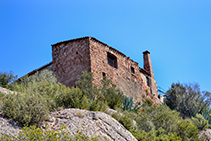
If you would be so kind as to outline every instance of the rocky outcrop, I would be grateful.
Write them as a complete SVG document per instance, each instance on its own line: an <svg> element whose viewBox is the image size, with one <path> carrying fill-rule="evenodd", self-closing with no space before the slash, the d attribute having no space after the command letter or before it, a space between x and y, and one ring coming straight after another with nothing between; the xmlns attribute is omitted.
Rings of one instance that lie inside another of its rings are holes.
<svg viewBox="0 0 211 141"><path fill-rule="evenodd" d="M0 92L4 94L13 94L14 92L2 87L0 87Z"/></svg>
<svg viewBox="0 0 211 141"><path fill-rule="evenodd" d="M66 126L66 130L70 132L72 137L74 135L79 131L82 131L83 134L90 137L93 136L99 136L104 140L106 139L105 138L111 141L137 141L133 135L122 125L120 123L110 116L102 112L84 110L76 109L67 109L56 112L54 112L50 113L49 117L49 121L46 121L41 124L41 127L48 127L46 130L56 129L60 129L62 124ZM3 118L3 117L0 113L0 137L2 133L3 134L6 134L10 136L16 136L21 130L21 129L14 121L7 119Z"/></svg>
<svg viewBox="0 0 211 141"><path fill-rule="evenodd" d="M11 120L4 118L3 117L3 116L0 112L0 138L2 134L6 134L11 137L18 135L19 131L21 131L20 125L19 127L18 124L15 122Z"/></svg>
<svg viewBox="0 0 211 141"><path fill-rule="evenodd" d="M208 129L201 131L199 135L200 140L205 141L210 141L211 139L211 129Z"/></svg>
<svg viewBox="0 0 211 141"><path fill-rule="evenodd" d="M76 134L78 130L83 132L86 135L90 137L93 136L100 136L103 140L105 136L108 140L115 141L115 140L124 141L137 141L135 137L122 125L120 123L110 116L102 112L92 111L76 109L66 109L64 110L50 113L50 118L49 122L43 122L42 126L48 126L47 130L52 128L55 129L59 129L62 124L66 126L66 130L68 130L72 135Z"/></svg>

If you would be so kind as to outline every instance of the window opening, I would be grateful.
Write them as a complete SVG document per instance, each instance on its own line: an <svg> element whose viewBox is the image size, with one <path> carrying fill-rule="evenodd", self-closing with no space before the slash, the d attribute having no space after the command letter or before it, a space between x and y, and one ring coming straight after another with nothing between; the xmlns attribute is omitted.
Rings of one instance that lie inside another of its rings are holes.
<svg viewBox="0 0 211 141"><path fill-rule="evenodd" d="M103 72L102 75L104 80L106 77L106 73Z"/></svg>
<svg viewBox="0 0 211 141"><path fill-rule="evenodd" d="M75 53L78 54L78 52Z"/></svg>
<svg viewBox="0 0 211 141"><path fill-rule="evenodd" d="M133 67L131 67L131 73L135 73L135 71Z"/></svg>
<svg viewBox="0 0 211 141"><path fill-rule="evenodd" d="M150 86L150 80L148 76L146 76L147 86L151 87Z"/></svg>
<svg viewBox="0 0 211 141"><path fill-rule="evenodd" d="M117 68L117 57L114 55L108 52L107 54L108 64L113 67Z"/></svg>

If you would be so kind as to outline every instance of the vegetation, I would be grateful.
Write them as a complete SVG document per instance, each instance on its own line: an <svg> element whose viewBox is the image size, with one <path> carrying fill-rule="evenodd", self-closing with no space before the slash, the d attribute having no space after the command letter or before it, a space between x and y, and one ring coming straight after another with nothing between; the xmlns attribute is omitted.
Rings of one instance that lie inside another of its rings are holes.
<svg viewBox="0 0 211 141"><path fill-rule="evenodd" d="M24 141L32 141L36 140L49 141L49 140L54 141L62 141L66 140L71 141L98 141L102 139L99 137L89 137L85 135L84 135L82 131L77 131L79 132L75 135L69 136L72 134L69 132L64 130L65 127L62 127L59 131L58 129L56 130L52 129L48 131L40 128L36 128L36 126L33 126L29 127L24 127L22 133L21 131L17 137L2 136L0 139L2 140L9 141L17 141L15 140Z"/></svg>
<svg viewBox="0 0 211 141"><path fill-rule="evenodd" d="M135 104L135 107L133 107L134 105L133 98L128 98L130 97L125 96L124 102L122 107L124 111L128 110L126 111L132 111L136 113L137 113L140 108L139 106L138 108L139 104Z"/></svg>
<svg viewBox="0 0 211 141"><path fill-rule="evenodd" d="M210 101L209 97L210 93L206 92L201 92L198 85L183 85L179 83L172 85L171 89L167 92L166 105L154 105L150 99L145 99L141 107L136 105L132 98L126 97L117 89L115 85L111 84L111 80L103 79L99 85L95 85L91 82L93 81L92 73L84 72L82 76L78 81L76 87L70 88L58 83L52 72L46 70L29 77L23 77L20 84L13 83L13 88L17 93L6 95L0 93L0 106L4 115L5 116L13 119L23 126L27 126L21 134L16 138L3 137L4 139L13 140L84 140L97 140L100 138L89 138L80 132L75 136L71 138L69 137L69 133L62 130L56 130L44 131L39 128L29 127L32 125L38 125L42 121L48 119L48 114L50 111L54 111L66 108L76 108L97 111L104 111L108 107L114 109L118 109L120 113L113 114L112 116L134 135L139 141L148 141L157 140L162 141L173 140L199 140L197 135L200 131L210 127ZM82 118L84 113L76 113L78 117Z"/></svg>
<svg viewBox="0 0 211 141"><path fill-rule="evenodd" d="M197 83L191 84L182 84L178 83L174 84L174 82L171 86L171 87L172 88L167 91L165 103L173 110L177 110L181 115L184 118L189 117L187 118L195 117L197 113L201 113L202 112L204 108L209 107L211 104L211 93L203 91L202 93L200 90L200 88L198 84Z"/></svg>
<svg viewBox="0 0 211 141"><path fill-rule="evenodd" d="M40 73L36 73L35 75L28 77L23 77L20 84L14 84L14 90L18 92L17 94L11 94L3 97L2 104L2 109L4 116L8 117L13 119L23 126L38 125L42 121L47 119L47 116L50 111L55 111L61 107L68 108L77 108L98 111L105 111L106 107L115 108L121 107L124 98L122 93L116 89L114 85L111 85L111 81L106 79L102 80L102 84L98 87L94 85L86 84L93 81L92 73L84 72L82 76L79 80L76 87L71 89L57 82L55 77L51 71L45 70Z"/></svg>
<svg viewBox="0 0 211 141"><path fill-rule="evenodd" d="M7 72L2 73L4 72L0 72L0 87L9 88L11 87L8 85L17 79L17 75L14 75L13 72L10 71L9 73Z"/></svg>

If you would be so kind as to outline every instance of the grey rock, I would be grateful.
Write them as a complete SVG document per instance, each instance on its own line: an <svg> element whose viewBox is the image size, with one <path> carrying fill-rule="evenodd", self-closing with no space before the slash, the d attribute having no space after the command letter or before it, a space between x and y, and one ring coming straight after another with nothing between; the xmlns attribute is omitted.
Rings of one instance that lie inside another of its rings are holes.
<svg viewBox="0 0 211 141"><path fill-rule="evenodd" d="M19 127L18 124L15 122L9 119L4 118L2 114L0 112L0 137L5 134L6 134L11 137L17 136L19 132L20 131L21 131L20 125Z"/></svg>
<svg viewBox="0 0 211 141"><path fill-rule="evenodd" d="M198 135L200 140L203 141L210 141L211 139L211 129L204 129L206 130L202 130L199 135Z"/></svg>
<svg viewBox="0 0 211 141"><path fill-rule="evenodd" d="M47 122L43 123L43 125L47 124L48 128L47 130L51 129L51 128L55 129L59 129L61 125L65 125L67 130L73 135L77 133L77 131L81 131L86 135L90 137L93 136L100 136L104 141L104 137L105 137L109 140L114 141L137 141L135 137L122 125L120 123L110 116L102 112L95 112L86 110L74 109L66 109L58 112L54 112L50 113L50 120Z"/></svg>

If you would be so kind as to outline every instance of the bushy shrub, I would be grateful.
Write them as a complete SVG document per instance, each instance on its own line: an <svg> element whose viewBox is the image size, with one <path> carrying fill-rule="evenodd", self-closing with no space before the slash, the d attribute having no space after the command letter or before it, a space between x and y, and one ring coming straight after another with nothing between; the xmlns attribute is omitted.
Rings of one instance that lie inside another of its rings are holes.
<svg viewBox="0 0 211 141"><path fill-rule="evenodd" d="M130 131L133 135L138 141L182 141L182 139L176 134L178 133L172 133L166 134L165 130L161 128L157 129L159 130L151 130L148 132L147 132L143 130L130 130Z"/></svg>
<svg viewBox="0 0 211 141"><path fill-rule="evenodd" d="M5 117L11 118L18 122L21 125L27 126L37 124L41 121L48 119L48 115L49 111L45 101L40 95L36 94L9 94L11 95L6 95L3 99L3 105L2 110Z"/></svg>
<svg viewBox="0 0 211 141"><path fill-rule="evenodd" d="M2 112L2 107L3 103L2 105L2 100L5 94L1 92L0 93L0 112Z"/></svg>
<svg viewBox="0 0 211 141"><path fill-rule="evenodd" d="M178 112L174 111L163 105L157 106L153 106L149 107L149 106L144 107L142 113L141 111L139 115L132 115L127 113L127 116L136 121L136 123L137 127L132 130L131 131L138 140L197 140L198 138L197 139L198 130L196 126L189 121L184 120L180 117Z"/></svg>
<svg viewBox="0 0 211 141"><path fill-rule="evenodd" d="M17 75L14 75L12 71L8 72L3 72L5 73L0 72L0 87L2 87L10 89L11 88L9 84L16 80L17 79Z"/></svg>
<svg viewBox="0 0 211 141"><path fill-rule="evenodd" d="M120 90L116 89L116 86L112 84L111 85L111 80L107 79L106 78L102 80L100 85L95 85L91 82L94 80L92 74L92 73L84 71L82 75L79 79L76 86L82 90L82 95L84 95L91 101L88 101L92 104L90 105L91 110L96 110L100 108L102 110L103 107L104 109L106 104L107 105L111 108L113 109L116 108L121 107L122 104L124 99L123 93Z"/></svg>
<svg viewBox="0 0 211 141"><path fill-rule="evenodd" d="M204 108L201 113L201 114L204 118L205 119L208 121L208 124L211 124L211 109L207 107L208 108Z"/></svg>
<svg viewBox="0 0 211 141"><path fill-rule="evenodd" d="M102 80L101 81L101 87L99 89L99 93L101 96L100 98L106 103L107 103L109 107L113 109L122 107L122 102L123 104L124 98L123 94L118 88L117 90L116 85L112 84L110 80L106 78Z"/></svg>
<svg viewBox="0 0 211 141"><path fill-rule="evenodd" d="M95 98L96 87L94 87L92 81L93 83L94 78L93 80L93 76L92 73L86 71L82 71L82 75L76 83L76 86L80 88L83 92L84 93L85 93L90 100L94 100Z"/></svg>
<svg viewBox="0 0 211 141"><path fill-rule="evenodd" d="M55 96L55 100L57 104L57 106L64 106L66 108L76 108L85 109L89 109L90 105L90 101L87 97L85 94L84 96L84 94L80 88L77 87L75 88L70 89L68 87L67 90L62 93L59 93L61 94Z"/></svg>
<svg viewBox="0 0 211 141"><path fill-rule="evenodd" d="M138 118L136 119L138 128L146 131L147 132L152 129L158 130L160 127L164 129L167 132L171 131L170 132L175 130L176 126L176 122L181 119L179 116L178 112L170 110L167 106L162 106L162 105L160 106L144 107L142 112L140 114L140 118Z"/></svg>
<svg viewBox="0 0 211 141"><path fill-rule="evenodd" d="M153 105L153 101L150 99L145 99L143 103L144 108L145 107L148 106L152 106Z"/></svg>
<svg viewBox="0 0 211 141"><path fill-rule="evenodd" d="M174 82L171 86L171 87L167 92L165 102L172 110L176 110L182 114L180 115L184 118L188 117L189 118L193 117L198 113L199 113L205 108L210 106L211 104L211 93L206 91L202 91L201 93L200 87L197 83L183 84L178 83L174 84Z"/></svg>
<svg viewBox="0 0 211 141"><path fill-rule="evenodd" d="M130 118L126 116L121 116L120 120L118 121L128 130L132 129L133 125L133 120Z"/></svg>
<svg viewBox="0 0 211 141"><path fill-rule="evenodd" d="M201 114L197 114L196 116L191 118L192 123L200 130L202 130L208 128L208 121L205 119L204 118Z"/></svg>
<svg viewBox="0 0 211 141"><path fill-rule="evenodd" d="M188 120L181 120L181 121L177 123L177 131L176 129L178 136L179 136L183 139L181 140L194 140L192 141L198 140L198 134L199 132L197 128L194 124L190 123L192 122Z"/></svg>
<svg viewBox="0 0 211 141"><path fill-rule="evenodd" d="M89 137L84 134L83 135L83 131L78 131L78 133L74 135L73 134L71 138L71 133L68 131L62 130L65 128L63 128L60 130L57 129L57 130L52 129L48 131L40 128L37 128L34 126L30 127L24 127L22 133L21 131L17 137L10 137L6 135L5 135L0 138L1 140L10 141L17 141L15 140L27 141L42 140L42 141L46 140L55 141L62 141L66 140L71 141L100 141L101 139L101 137Z"/></svg>

